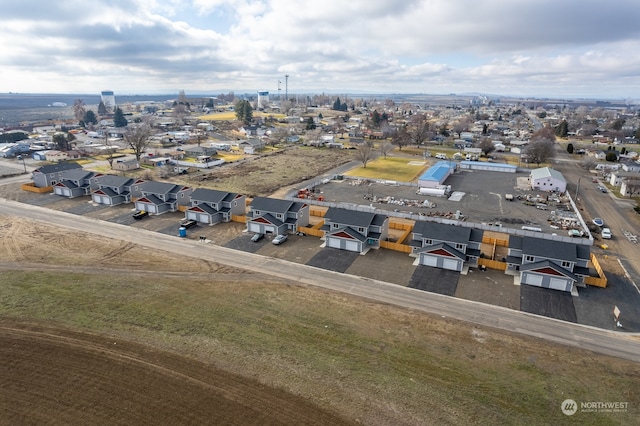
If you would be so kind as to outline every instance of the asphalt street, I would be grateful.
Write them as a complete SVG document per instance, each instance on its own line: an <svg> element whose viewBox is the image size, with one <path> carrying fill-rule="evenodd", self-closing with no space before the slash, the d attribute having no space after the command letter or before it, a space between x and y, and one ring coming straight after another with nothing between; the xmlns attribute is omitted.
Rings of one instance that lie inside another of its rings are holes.
<svg viewBox="0 0 640 426"><path fill-rule="evenodd" d="M635 334L610 331L516 311L502 307L445 296L375 280L314 267L195 241L118 224L35 206L29 206L9 200L3 200L0 204L0 214L15 215L66 228L71 232L80 231L131 242L140 245L201 259L214 260L219 263L331 290L379 302L391 304L401 307L539 338L549 341L637 362L640 361L640 334Z"/></svg>

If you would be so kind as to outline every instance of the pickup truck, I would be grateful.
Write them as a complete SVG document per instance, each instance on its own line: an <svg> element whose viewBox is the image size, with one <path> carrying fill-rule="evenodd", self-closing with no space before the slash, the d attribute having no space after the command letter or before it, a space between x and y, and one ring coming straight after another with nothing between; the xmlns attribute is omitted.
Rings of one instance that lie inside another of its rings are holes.
<svg viewBox="0 0 640 426"><path fill-rule="evenodd" d="M139 220L149 215L147 211L141 210L133 214L133 218L136 220Z"/></svg>

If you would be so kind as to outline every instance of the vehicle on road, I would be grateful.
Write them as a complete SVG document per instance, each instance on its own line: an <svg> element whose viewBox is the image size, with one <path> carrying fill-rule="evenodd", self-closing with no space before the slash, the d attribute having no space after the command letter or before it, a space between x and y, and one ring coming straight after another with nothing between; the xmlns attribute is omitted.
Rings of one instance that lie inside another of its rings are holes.
<svg viewBox="0 0 640 426"><path fill-rule="evenodd" d="M253 242L257 242L264 238L264 234L260 233L256 233L251 237L251 241Z"/></svg>
<svg viewBox="0 0 640 426"><path fill-rule="evenodd" d="M288 238L289 237L285 234L278 234L272 241L272 243L275 245L279 245L285 242Z"/></svg>
<svg viewBox="0 0 640 426"><path fill-rule="evenodd" d="M612 234L610 228L603 228L601 232L601 237L604 239L610 239L612 238Z"/></svg>
<svg viewBox="0 0 640 426"><path fill-rule="evenodd" d="M601 185L600 185L596 188L599 190L604 193L607 193L607 188Z"/></svg>
<svg viewBox="0 0 640 426"><path fill-rule="evenodd" d="M133 214L133 218L136 220L139 220L149 215L147 211L141 210Z"/></svg>
<svg viewBox="0 0 640 426"><path fill-rule="evenodd" d="M193 219L187 219L185 218L180 220L180 226L185 227L183 228L189 229L196 226L197 225L197 221Z"/></svg>
<svg viewBox="0 0 640 426"><path fill-rule="evenodd" d="M602 218L595 217L592 221L595 225L600 227L604 226L604 222Z"/></svg>

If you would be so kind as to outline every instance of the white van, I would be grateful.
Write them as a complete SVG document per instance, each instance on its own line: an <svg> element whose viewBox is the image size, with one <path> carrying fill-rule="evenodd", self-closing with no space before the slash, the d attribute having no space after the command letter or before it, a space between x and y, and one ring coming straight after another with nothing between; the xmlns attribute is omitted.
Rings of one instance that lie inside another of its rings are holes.
<svg viewBox="0 0 640 426"><path fill-rule="evenodd" d="M435 156L436 159L441 159L446 160L448 158L446 154L441 153L437 153Z"/></svg>

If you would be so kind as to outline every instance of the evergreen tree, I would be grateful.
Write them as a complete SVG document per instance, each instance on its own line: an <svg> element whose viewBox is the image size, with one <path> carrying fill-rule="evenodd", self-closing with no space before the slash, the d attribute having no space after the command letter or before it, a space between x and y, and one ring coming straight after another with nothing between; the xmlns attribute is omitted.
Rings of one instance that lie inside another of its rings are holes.
<svg viewBox="0 0 640 426"><path fill-rule="evenodd" d="M98 115L103 116L107 114L108 112L106 106L103 101L100 101L99 105L98 106Z"/></svg>
<svg viewBox="0 0 640 426"><path fill-rule="evenodd" d="M241 121L247 124L251 122L253 118L253 109L249 101L245 100L239 100L235 105L235 110L236 118Z"/></svg>
<svg viewBox="0 0 640 426"><path fill-rule="evenodd" d="M563 120L555 129L555 134L557 137L566 138L568 134L568 124L566 120Z"/></svg>
<svg viewBox="0 0 640 426"><path fill-rule="evenodd" d="M128 123L127 119L126 119L122 110L118 107L116 107L113 120L114 122L114 126L117 128L126 127Z"/></svg>
<svg viewBox="0 0 640 426"><path fill-rule="evenodd" d="M570 155L571 154L574 152L574 147L572 143L569 143L567 146L567 151Z"/></svg>
<svg viewBox="0 0 640 426"><path fill-rule="evenodd" d="M95 114L92 110L87 110L84 115L83 122L84 120L85 125L94 124L94 126L98 122L97 118Z"/></svg>
<svg viewBox="0 0 640 426"><path fill-rule="evenodd" d="M316 127L313 117L308 117L306 121L306 130L312 130L316 129Z"/></svg>

